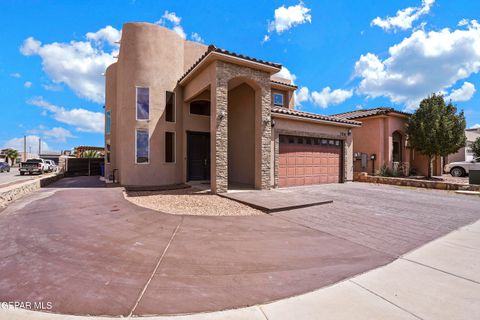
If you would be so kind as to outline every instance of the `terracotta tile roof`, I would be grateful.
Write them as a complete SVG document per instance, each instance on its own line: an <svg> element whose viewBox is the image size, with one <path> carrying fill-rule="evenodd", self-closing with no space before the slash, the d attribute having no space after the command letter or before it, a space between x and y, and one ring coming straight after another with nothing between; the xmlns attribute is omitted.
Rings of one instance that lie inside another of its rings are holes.
<svg viewBox="0 0 480 320"><path fill-rule="evenodd" d="M207 51L196 61L178 81L179 82L180 82L198 65L212 52L215 52L227 55L246 60L262 64L280 69L282 66L281 64L269 62L244 55L235 53L224 49L219 48L213 45L209 45Z"/></svg>
<svg viewBox="0 0 480 320"><path fill-rule="evenodd" d="M379 115L386 115L390 113L396 113L406 115L410 115L412 114L396 110L394 108L382 107L378 107L380 108L364 109L347 112L333 115L333 116L345 119L356 119Z"/></svg>
<svg viewBox="0 0 480 320"><path fill-rule="evenodd" d="M271 80L271 83L277 84L293 88L297 89L299 87L295 85L282 82L279 81Z"/></svg>
<svg viewBox="0 0 480 320"><path fill-rule="evenodd" d="M333 116L329 116L306 112L294 110L282 107L273 107L271 111L274 113L294 116L312 119L327 121L346 124L357 126L361 126L361 122Z"/></svg>

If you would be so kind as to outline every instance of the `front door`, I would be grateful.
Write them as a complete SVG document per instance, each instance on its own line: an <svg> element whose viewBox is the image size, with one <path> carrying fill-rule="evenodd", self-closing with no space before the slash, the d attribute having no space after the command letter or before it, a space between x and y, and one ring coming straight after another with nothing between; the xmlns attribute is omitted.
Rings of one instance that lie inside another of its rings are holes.
<svg viewBox="0 0 480 320"><path fill-rule="evenodd" d="M187 166L187 176L189 181L194 180L210 180L210 133L198 132L187 132L187 157L188 161Z"/></svg>

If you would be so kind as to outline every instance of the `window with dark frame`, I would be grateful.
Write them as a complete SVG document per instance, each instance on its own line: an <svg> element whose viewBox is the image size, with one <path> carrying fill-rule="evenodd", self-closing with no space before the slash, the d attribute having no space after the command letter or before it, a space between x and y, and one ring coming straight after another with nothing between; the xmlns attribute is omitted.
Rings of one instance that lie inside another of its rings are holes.
<svg viewBox="0 0 480 320"><path fill-rule="evenodd" d="M175 161L175 133L173 132L165 132L165 162L170 163L174 163Z"/></svg>
<svg viewBox="0 0 480 320"><path fill-rule="evenodd" d="M211 113L210 108L210 101L206 100L200 100L196 101L192 101L190 104L190 114L206 116L210 116Z"/></svg>
<svg viewBox="0 0 480 320"><path fill-rule="evenodd" d="M166 97L165 116L165 120L168 122L175 122L175 93L173 92L167 91L166 93Z"/></svg>
<svg viewBox="0 0 480 320"><path fill-rule="evenodd" d="M274 106L278 106L283 107L284 105L284 95L280 93L274 93L273 96L273 102Z"/></svg>

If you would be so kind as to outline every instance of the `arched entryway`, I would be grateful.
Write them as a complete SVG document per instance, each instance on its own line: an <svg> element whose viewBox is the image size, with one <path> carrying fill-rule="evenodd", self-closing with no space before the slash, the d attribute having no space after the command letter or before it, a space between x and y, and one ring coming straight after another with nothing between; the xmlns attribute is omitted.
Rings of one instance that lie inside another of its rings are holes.
<svg viewBox="0 0 480 320"><path fill-rule="evenodd" d="M392 135L392 161L398 163L403 162L403 148L404 144L403 140L403 136L399 131L395 131Z"/></svg>
<svg viewBox="0 0 480 320"><path fill-rule="evenodd" d="M244 80L237 78L229 81L228 100L228 181L229 189L244 188L255 188L255 176L256 172L255 167L256 130L255 129L255 89L248 83Z"/></svg>

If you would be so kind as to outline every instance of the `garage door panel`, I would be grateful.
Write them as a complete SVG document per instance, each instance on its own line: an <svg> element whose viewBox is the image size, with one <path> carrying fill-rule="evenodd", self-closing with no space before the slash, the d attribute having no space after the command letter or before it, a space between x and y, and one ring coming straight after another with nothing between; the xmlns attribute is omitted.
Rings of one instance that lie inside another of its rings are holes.
<svg viewBox="0 0 480 320"><path fill-rule="evenodd" d="M291 186L295 186L341 182L340 171L341 173L341 164L343 160L341 143L337 140L320 140L312 138L281 137L279 155L279 178L278 182L280 187ZM324 144L319 144L319 140Z"/></svg>

